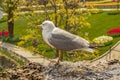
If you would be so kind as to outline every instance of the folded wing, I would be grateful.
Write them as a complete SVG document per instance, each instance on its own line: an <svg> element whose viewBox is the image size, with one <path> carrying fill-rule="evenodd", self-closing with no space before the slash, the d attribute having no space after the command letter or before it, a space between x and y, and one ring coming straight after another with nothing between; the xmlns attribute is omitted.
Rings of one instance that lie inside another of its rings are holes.
<svg viewBox="0 0 120 80"><path fill-rule="evenodd" d="M78 49L82 49L87 48L85 49L89 48L89 42L81 37L77 36L66 31L62 30L58 28L56 28L52 31L51 36L48 40L51 45L53 45L56 49L65 50L63 51L68 51Z"/></svg>

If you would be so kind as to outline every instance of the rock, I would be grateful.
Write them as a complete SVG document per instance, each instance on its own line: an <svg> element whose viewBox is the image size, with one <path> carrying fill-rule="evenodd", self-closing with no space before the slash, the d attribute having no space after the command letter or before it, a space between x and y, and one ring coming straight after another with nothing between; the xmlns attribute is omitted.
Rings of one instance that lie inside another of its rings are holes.
<svg viewBox="0 0 120 80"><path fill-rule="evenodd" d="M113 64L109 64L107 63L112 62L114 61L110 61L106 62L102 62L92 65L93 64L84 63L86 64L79 62L74 63L70 62L61 62L59 63L61 64L57 65L56 66L54 62L49 65L50 66L45 67L38 63L29 63L20 68L8 69L6 73L0 73L6 75L9 75L7 76L3 76L5 77L0 76L1 79L0 80L2 80L2 78L7 80L118 80L120 79L119 75L120 77L120 64L116 62L112 63Z"/></svg>
<svg viewBox="0 0 120 80"><path fill-rule="evenodd" d="M120 63L120 61L116 59L110 61L108 61L108 65L112 65L116 63Z"/></svg>

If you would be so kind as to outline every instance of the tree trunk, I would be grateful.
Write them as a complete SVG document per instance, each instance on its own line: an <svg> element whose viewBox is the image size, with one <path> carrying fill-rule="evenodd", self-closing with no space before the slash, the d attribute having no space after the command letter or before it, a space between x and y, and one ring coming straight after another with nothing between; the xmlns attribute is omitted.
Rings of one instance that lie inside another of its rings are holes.
<svg viewBox="0 0 120 80"><path fill-rule="evenodd" d="M14 35L14 23L13 14L14 13L10 12L8 14L8 23L7 21L8 25L9 38L10 40Z"/></svg>
<svg viewBox="0 0 120 80"><path fill-rule="evenodd" d="M55 8L54 6L55 10L54 14L55 12L55 25L58 26L57 23L57 9L55 4Z"/></svg>
<svg viewBox="0 0 120 80"><path fill-rule="evenodd" d="M65 30L69 31L68 26L68 21L69 17L68 12L68 4L67 0L63 0L66 13L65 12L66 16L66 20L65 25Z"/></svg>

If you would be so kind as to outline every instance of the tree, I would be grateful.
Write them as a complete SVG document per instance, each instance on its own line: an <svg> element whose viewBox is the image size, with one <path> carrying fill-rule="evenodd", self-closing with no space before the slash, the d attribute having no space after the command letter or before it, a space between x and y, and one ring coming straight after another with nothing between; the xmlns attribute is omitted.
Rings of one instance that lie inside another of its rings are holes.
<svg viewBox="0 0 120 80"><path fill-rule="evenodd" d="M24 4L25 0L0 0L0 8L3 12L7 13L7 22L8 26L9 38L10 40L14 35L14 19L15 13L19 6L23 4Z"/></svg>
<svg viewBox="0 0 120 80"><path fill-rule="evenodd" d="M80 34L78 33L81 28L84 27L91 25L86 21L86 20L89 14L89 12L85 11L81 11L77 3L80 1L78 0L49 0L49 3L48 3L52 10L52 13L49 14L49 12L47 12L48 7L46 6L48 5L44 5L46 17L47 19L49 15L49 19L52 21L54 21L55 25L59 27L63 26L61 27L66 30L75 34ZM78 17L79 14L81 17ZM56 52L58 53L58 49ZM58 56L58 54L55 55Z"/></svg>
<svg viewBox="0 0 120 80"><path fill-rule="evenodd" d="M79 0L62 0L62 4L63 4L60 8L60 10L58 12L58 16L61 16L58 18L58 22L63 24L58 25L63 27L62 28L66 30L75 34L79 35L79 33L78 33L81 28L85 27L89 27L91 25L87 22L87 18L90 14L90 12L86 10L83 10L79 7L78 2L79 4ZM64 22L61 22L62 19Z"/></svg>

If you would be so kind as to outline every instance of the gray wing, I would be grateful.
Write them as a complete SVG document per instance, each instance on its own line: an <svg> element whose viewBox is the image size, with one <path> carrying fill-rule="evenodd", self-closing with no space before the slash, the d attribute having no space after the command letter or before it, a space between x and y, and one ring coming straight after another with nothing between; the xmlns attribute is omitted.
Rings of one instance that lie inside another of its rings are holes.
<svg viewBox="0 0 120 80"><path fill-rule="evenodd" d="M70 33L66 31L62 30L58 28L57 28L54 30L53 31L51 34L51 37L48 39L49 43L55 47L56 49L65 50L63 51L68 51L76 49L85 48L83 47L88 47L89 45L88 46L89 42L84 39L80 37Z"/></svg>

